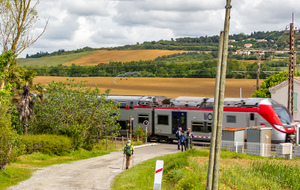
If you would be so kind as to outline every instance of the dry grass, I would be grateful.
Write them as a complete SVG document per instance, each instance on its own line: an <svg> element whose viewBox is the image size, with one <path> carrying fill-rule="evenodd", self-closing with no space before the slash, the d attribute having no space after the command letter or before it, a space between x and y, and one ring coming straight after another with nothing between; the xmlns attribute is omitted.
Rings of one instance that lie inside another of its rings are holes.
<svg viewBox="0 0 300 190"><path fill-rule="evenodd" d="M163 95L169 97L187 96L210 97L214 97L215 79L213 78L128 78L128 80L123 79L121 81L120 78L116 79L113 77L78 77L76 78L72 78L78 81L87 81L87 86L93 87L95 83L100 88L102 93L106 89L111 89L110 95L111 94L138 95ZM242 88L242 97L245 98L251 97L251 94L255 92L256 79L226 79L225 97L240 97L240 88ZM33 82L36 83L47 84L51 81L61 81L66 82L67 77L58 77L40 76L35 78ZM72 79L71 76L67 78ZM261 79L260 82L264 82ZM116 84L113 82L116 80Z"/></svg>
<svg viewBox="0 0 300 190"><path fill-rule="evenodd" d="M119 62L137 61L142 60L152 60L158 57L159 56L175 54L180 53L187 52L189 51L181 51L173 50L175 51L165 50L126 50L114 51L100 50L81 58L64 63L63 65L70 65L74 63L74 64L83 66L92 66L96 65L100 63Z"/></svg>
<svg viewBox="0 0 300 190"><path fill-rule="evenodd" d="M226 168L226 167L239 166L245 168L249 168L253 162L266 163L266 162L274 164L280 164L290 166L300 165L300 160L278 160L260 159L254 159L256 160L250 159L244 159L226 158L228 159L221 158L220 161L220 166ZM203 166L209 162L209 158L207 157L190 157L189 159L196 162L200 165Z"/></svg>

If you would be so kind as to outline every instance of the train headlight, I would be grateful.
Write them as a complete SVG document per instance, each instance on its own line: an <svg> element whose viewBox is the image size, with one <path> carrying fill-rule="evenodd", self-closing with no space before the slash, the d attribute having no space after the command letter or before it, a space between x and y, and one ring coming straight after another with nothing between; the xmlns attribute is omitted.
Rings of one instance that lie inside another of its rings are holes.
<svg viewBox="0 0 300 190"><path fill-rule="evenodd" d="M284 127L281 125L273 124L276 128L282 131L286 131Z"/></svg>

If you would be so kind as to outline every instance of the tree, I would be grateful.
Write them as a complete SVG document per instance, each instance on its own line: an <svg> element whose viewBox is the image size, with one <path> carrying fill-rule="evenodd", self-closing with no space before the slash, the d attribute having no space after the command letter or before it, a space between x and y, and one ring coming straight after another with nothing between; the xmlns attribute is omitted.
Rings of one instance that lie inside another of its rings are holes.
<svg viewBox="0 0 300 190"><path fill-rule="evenodd" d="M0 96L0 147L0 170L4 170L5 169L7 164L15 158L22 150L18 147L18 143L19 139L15 131L11 129L11 122L10 115L8 112L10 106L9 99L9 98Z"/></svg>
<svg viewBox="0 0 300 190"><path fill-rule="evenodd" d="M27 134L28 122L32 115L33 114L34 102L32 97L30 97L28 84L27 86L27 83L23 88L23 92L21 96L17 99L16 106L17 110L18 110L20 124L21 122L23 126L23 135L25 135Z"/></svg>
<svg viewBox="0 0 300 190"><path fill-rule="evenodd" d="M268 89L273 86L287 79L288 79L288 73L286 72L281 72L283 73L276 74L269 77L265 79L261 86L259 90L256 90L256 92L252 94L252 97L259 98L271 98L271 94ZM300 76L300 72L296 72L295 71L294 76Z"/></svg>
<svg viewBox="0 0 300 190"><path fill-rule="evenodd" d="M33 4L31 0L0 0L0 26L1 24L0 31L0 44L3 48L3 52L10 50L13 56L13 60L23 51L28 47L37 41L38 38L45 32L48 22L46 20L46 24L42 32L36 37L34 37L34 31L35 26L34 25L37 20L37 13L35 9L39 2L38 0ZM13 62L8 62L6 66L3 68L4 72L8 72L13 69L10 67L14 66ZM0 90L4 89L6 77L1 77L0 86Z"/></svg>
<svg viewBox="0 0 300 190"><path fill-rule="evenodd" d="M43 102L35 104L34 110L35 114L31 120L30 119L31 124L28 129L33 133L38 134L63 134L67 135L73 139L76 146L78 147L85 145L88 147L94 142L107 135L117 135L120 128L118 124L116 123L118 119L118 107L114 105L112 101L107 101L106 98L108 91L103 94L102 95L97 87L93 89L86 87L85 82L75 83L73 79L66 82L50 82L46 89L46 94Z"/></svg>

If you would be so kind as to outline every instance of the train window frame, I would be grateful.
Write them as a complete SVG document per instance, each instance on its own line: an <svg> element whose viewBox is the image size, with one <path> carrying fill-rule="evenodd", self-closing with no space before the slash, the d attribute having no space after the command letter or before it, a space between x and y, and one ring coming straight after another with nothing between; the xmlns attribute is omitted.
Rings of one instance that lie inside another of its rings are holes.
<svg viewBox="0 0 300 190"><path fill-rule="evenodd" d="M149 120L149 114L138 114L138 123L142 123L146 120L150 121ZM143 119L143 120L142 121L142 119Z"/></svg>
<svg viewBox="0 0 300 190"><path fill-rule="evenodd" d="M132 109L133 109L134 102L132 101L130 101L130 105L129 108Z"/></svg>
<svg viewBox="0 0 300 190"><path fill-rule="evenodd" d="M191 127L193 132L205 132L205 122L200 122L194 121L196 122L192 122ZM200 126L200 129L202 127L202 129L204 130L195 130L195 128L193 127L201 125L202 124L202 126Z"/></svg>
<svg viewBox="0 0 300 190"><path fill-rule="evenodd" d="M120 125L121 128L121 130L126 130L129 129L129 128L127 124L128 124L128 121L125 120L120 120L116 122ZM123 123L123 124L120 123ZM123 125L124 124L124 125ZM124 127L125 127L125 128Z"/></svg>
<svg viewBox="0 0 300 190"><path fill-rule="evenodd" d="M169 115L157 115L157 124L160 125L169 125ZM160 122L163 121L165 122Z"/></svg>
<svg viewBox="0 0 300 190"><path fill-rule="evenodd" d="M125 108L126 108L127 104L127 101L120 101L118 102L120 105L120 109Z"/></svg>
<svg viewBox="0 0 300 190"><path fill-rule="evenodd" d="M236 115L227 115L226 118L226 122L229 123L236 123Z"/></svg>
<svg viewBox="0 0 300 190"><path fill-rule="evenodd" d="M210 132L211 134L212 130L213 123L207 122L206 125L206 132Z"/></svg>
<svg viewBox="0 0 300 190"><path fill-rule="evenodd" d="M255 120L255 114L254 113L250 113L250 120L253 121Z"/></svg>

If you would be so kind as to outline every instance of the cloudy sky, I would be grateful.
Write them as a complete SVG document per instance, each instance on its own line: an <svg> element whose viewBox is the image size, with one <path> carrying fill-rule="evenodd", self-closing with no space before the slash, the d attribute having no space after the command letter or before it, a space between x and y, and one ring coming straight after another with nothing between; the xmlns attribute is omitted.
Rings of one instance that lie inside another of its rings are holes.
<svg viewBox="0 0 300 190"><path fill-rule="evenodd" d="M36 24L36 35L40 32L45 24L45 20L49 18L49 23L46 31L42 37L33 45L22 53L19 57L25 57L26 54L33 54L41 51L46 52L52 52L60 49L73 50L87 46L95 48L106 47L112 47L129 44L141 43L145 41L170 40L171 38L186 37L194 37L218 35L224 27L225 8L226 0L40 0L37 10L39 15L39 20ZM300 0L232 0L230 34L235 34L242 33L249 34L254 31L266 31L283 30L288 26L292 19L292 13L295 14L295 26L300 26Z"/></svg>

